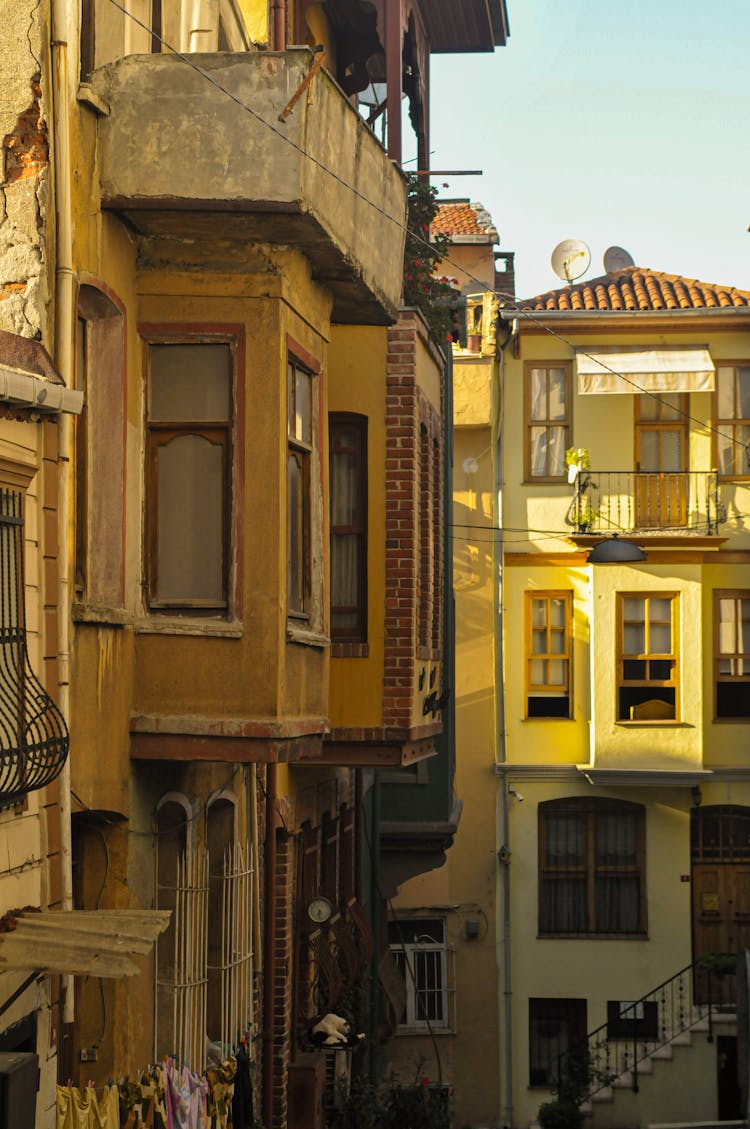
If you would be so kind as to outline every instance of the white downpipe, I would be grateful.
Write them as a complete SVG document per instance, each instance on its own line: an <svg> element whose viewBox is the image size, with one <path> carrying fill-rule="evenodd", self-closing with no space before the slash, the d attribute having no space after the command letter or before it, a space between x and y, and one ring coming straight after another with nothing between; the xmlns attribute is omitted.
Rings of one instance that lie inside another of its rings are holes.
<svg viewBox="0 0 750 1129"><path fill-rule="evenodd" d="M75 284L73 269L68 54L68 36L72 23L68 0L52 0L52 68L54 195L56 220L55 325L55 361L67 387L74 387L74 340ZM73 543L71 493L72 419L61 413L58 423L58 455L59 463L58 496L59 644L58 658L59 680L59 704L66 721L70 723L70 608L71 598L70 575L71 547ZM60 775L60 797L62 910L71 910L73 906L70 754ZM63 1022L70 1025L74 1019L74 977L67 974L63 979L64 993Z"/></svg>

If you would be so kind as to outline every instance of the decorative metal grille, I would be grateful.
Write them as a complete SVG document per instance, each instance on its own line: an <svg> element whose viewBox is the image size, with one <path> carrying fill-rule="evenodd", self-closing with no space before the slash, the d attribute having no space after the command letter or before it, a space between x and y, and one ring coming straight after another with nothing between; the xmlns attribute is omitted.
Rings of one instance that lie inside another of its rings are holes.
<svg viewBox="0 0 750 1129"><path fill-rule="evenodd" d="M251 888L253 864L249 846L245 851L239 842L225 852L221 873L210 880L221 882L221 936L219 964L208 963L209 983L216 981L220 998L220 1023L219 1042L230 1051L252 1024L253 1014L252 981L253 956L252 947L252 907ZM216 1037L216 1032L208 1032L211 1039Z"/></svg>
<svg viewBox="0 0 750 1129"><path fill-rule="evenodd" d="M156 1045L159 1055L171 1052L178 1062L187 1062L194 1071L205 1066L206 1048L207 965L208 858L205 854L188 857L183 854L177 858L174 884L159 883L159 905L173 909L173 918L169 929L157 943L157 969L156 990ZM171 959L162 959L161 948L169 944L173 945Z"/></svg>
<svg viewBox="0 0 750 1129"><path fill-rule="evenodd" d="M61 771L69 752L69 734L64 718L33 672L28 658L24 600L24 533L23 496L20 491L0 488L0 806L7 806L25 795L50 783Z"/></svg>

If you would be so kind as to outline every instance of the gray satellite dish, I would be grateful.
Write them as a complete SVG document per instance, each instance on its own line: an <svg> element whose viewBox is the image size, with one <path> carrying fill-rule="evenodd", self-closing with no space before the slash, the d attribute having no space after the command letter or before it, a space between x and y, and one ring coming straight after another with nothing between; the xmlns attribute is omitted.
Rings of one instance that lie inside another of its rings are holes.
<svg viewBox="0 0 750 1129"><path fill-rule="evenodd" d="M561 279L569 283L582 276L586 271L590 264L591 257L589 248L582 240L569 239L561 242L554 248L551 257L551 266L556 275Z"/></svg>
<svg viewBox="0 0 750 1129"><path fill-rule="evenodd" d="M605 273L609 273L635 266L634 260L628 251L621 247L616 245L610 247L605 251L603 259Z"/></svg>

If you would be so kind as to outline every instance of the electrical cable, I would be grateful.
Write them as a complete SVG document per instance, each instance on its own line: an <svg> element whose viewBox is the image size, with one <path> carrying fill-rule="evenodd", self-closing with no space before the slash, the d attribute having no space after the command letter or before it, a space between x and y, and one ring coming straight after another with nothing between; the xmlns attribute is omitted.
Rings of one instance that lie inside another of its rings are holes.
<svg viewBox="0 0 750 1129"><path fill-rule="evenodd" d="M110 0L111 4L145 31L154 39L227 97L241 109L271 131L314 165L409 236L427 249L433 249L429 241L392 215L306 150L196 64L191 57L178 50L127 9L117 0ZM502 313L510 312L515 317L528 319L544 331L581 355L599 364L601 368L631 385L636 392L650 397L689 421L741 448L750 458L750 447L744 443L664 400L659 394L644 388L636 382L607 365L599 358L578 347L561 333L551 328L533 311L519 305L515 295L498 289L487 288L486 284L446 255L441 261L459 270L472 282L476 283L483 292L508 300L511 304L502 306Z"/></svg>

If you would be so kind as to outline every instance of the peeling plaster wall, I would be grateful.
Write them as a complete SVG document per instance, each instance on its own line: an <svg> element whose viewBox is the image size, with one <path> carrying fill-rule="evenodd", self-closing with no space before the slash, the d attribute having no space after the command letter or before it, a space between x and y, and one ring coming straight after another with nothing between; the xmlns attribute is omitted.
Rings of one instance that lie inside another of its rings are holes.
<svg viewBox="0 0 750 1129"><path fill-rule="evenodd" d="M44 46L46 42L46 7L43 0L12 0L3 10L4 29L0 45L0 136L2 143L0 174L0 328L25 336L41 338L45 332L48 296L46 271L45 228L49 153L45 100L40 84Z"/></svg>

